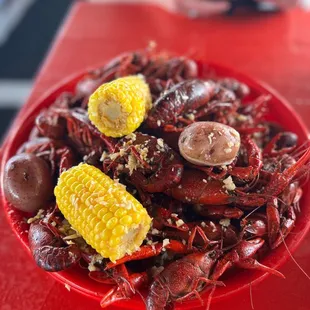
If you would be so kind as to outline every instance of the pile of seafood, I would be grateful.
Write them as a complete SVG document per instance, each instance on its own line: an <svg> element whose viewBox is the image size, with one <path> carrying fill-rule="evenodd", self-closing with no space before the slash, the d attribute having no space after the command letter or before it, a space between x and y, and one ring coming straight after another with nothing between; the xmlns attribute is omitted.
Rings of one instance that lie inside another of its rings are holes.
<svg viewBox="0 0 310 310"><path fill-rule="evenodd" d="M199 297L202 291L212 291L223 284L221 277L226 271L234 268L255 269L282 277L281 273L260 263L261 258L279 246L294 227L302 193L301 185L310 156L310 150L299 147L297 134L286 131L278 124L266 121L270 96L262 95L252 100L246 100L251 92L248 86L232 78L200 79L196 61L185 57L176 57L146 49L121 55L102 68L88 73L77 84L74 92L62 94L37 116L28 140L6 164L5 175L5 196L12 206L24 212L29 224L29 247L38 266L49 272L61 271L75 266L88 271L90 279L112 286L100 302L103 308L117 301L129 299L141 291L146 292L145 303L148 310L165 309L177 302ZM127 105L118 106L123 100Z"/></svg>

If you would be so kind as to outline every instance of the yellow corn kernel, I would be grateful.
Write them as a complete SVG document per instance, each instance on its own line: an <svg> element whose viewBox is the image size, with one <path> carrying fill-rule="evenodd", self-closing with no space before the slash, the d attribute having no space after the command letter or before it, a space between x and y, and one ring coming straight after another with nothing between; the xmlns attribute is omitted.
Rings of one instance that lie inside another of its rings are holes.
<svg viewBox="0 0 310 310"><path fill-rule="evenodd" d="M102 231L101 234L101 240L106 241L110 239L111 235L111 231L108 229L106 229Z"/></svg>
<svg viewBox="0 0 310 310"><path fill-rule="evenodd" d="M111 230L115 227L118 222L118 219L115 217L113 217L106 223L106 227Z"/></svg>
<svg viewBox="0 0 310 310"><path fill-rule="evenodd" d="M134 132L142 123L148 111L151 107L151 95L149 87L142 76L139 75L135 76L130 76L119 78L109 83L106 83L102 85L90 96L88 104L88 114L91 121L98 129L101 132L107 136L116 137L121 137Z"/></svg>
<svg viewBox="0 0 310 310"><path fill-rule="evenodd" d="M81 164L66 171L61 174L54 192L56 197L56 201L60 210L74 229L81 234L85 241L104 257L108 258L112 261L122 258L126 253L130 253L137 249L142 243L150 227L151 219L141 204L129 193L124 188L119 186L110 178L98 169L87 164ZM83 184L83 190L81 191L79 186L75 183ZM118 204L121 200L123 204Z"/></svg>
<svg viewBox="0 0 310 310"><path fill-rule="evenodd" d="M121 207L120 207L116 210L115 215L117 218L122 218L125 214L126 216L127 212L126 209L125 209Z"/></svg>
<svg viewBox="0 0 310 310"><path fill-rule="evenodd" d="M122 225L117 225L117 227L116 225L112 231L112 234L116 236L121 236L123 235L125 231L125 227Z"/></svg>
<svg viewBox="0 0 310 310"><path fill-rule="evenodd" d="M74 192L81 192L84 188L84 186L83 185L79 183L78 187L77 185L76 188L75 187Z"/></svg>
<svg viewBox="0 0 310 310"><path fill-rule="evenodd" d="M113 217L113 213L109 212L105 214L102 218L102 220L106 223Z"/></svg>
<svg viewBox="0 0 310 310"><path fill-rule="evenodd" d="M102 209L97 212L99 218L101 219L106 215L108 211L107 208L103 207ZM110 215L109 216L110 218Z"/></svg>
<svg viewBox="0 0 310 310"><path fill-rule="evenodd" d="M93 217L90 222L91 227L94 229L97 224L98 224L100 220L96 217Z"/></svg>
<svg viewBox="0 0 310 310"><path fill-rule="evenodd" d="M136 214L133 214L132 218L133 222L138 223L139 223L141 219L141 215L138 213L134 213Z"/></svg>
<svg viewBox="0 0 310 310"><path fill-rule="evenodd" d="M118 246L121 241L121 238L119 237L112 236L109 241L109 245L112 247Z"/></svg>
<svg viewBox="0 0 310 310"><path fill-rule="evenodd" d="M120 223L124 225L130 225L132 222L132 217L130 215L126 215L120 219Z"/></svg>

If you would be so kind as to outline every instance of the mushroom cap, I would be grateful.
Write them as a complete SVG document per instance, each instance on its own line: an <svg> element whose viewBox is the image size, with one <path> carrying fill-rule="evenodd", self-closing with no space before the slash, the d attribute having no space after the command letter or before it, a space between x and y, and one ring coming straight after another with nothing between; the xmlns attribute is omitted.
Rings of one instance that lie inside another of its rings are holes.
<svg viewBox="0 0 310 310"><path fill-rule="evenodd" d="M209 122L196 122L186 127L180 135L178 143L181 155L188 161L193 164L203 166L215 166L230 165L236 157L240 148L240 135L234 128L217 122Z"/></svg>

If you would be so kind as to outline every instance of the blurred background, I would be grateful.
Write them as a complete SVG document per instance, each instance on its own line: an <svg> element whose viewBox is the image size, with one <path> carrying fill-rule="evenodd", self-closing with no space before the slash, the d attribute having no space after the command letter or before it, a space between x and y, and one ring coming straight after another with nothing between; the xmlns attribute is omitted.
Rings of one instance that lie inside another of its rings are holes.
<svg viewBox="0 0 310 310"><path fill-rule="evenodd" d="M73 0L0 0L0 139L18 109L25 101L31 90L33 79L56 33Z"/></svg>
<svg viewBox="0 0 310 310"><path fill-rule="evenodd" d="M19 107L24 103L32 88L33 79L51 44L63 19L68 11L73 0L0 0L0 139L4 134L5 130ZM207 18L212 14L225 14L229 15L238 14L247 14L252 11L271 12L283 11L295 6L299 6L303 9L310 9L310 0L271 0L269 1L257 0L140 0L89 0L89 2L154 3L164 7L169 10L175 10L182 14L186 15L190 18Z"/></svg>

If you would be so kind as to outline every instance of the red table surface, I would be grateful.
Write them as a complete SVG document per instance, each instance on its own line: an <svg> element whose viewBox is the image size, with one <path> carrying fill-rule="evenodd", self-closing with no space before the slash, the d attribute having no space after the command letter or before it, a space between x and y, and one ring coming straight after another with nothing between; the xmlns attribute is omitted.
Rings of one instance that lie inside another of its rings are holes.
<svg viewBox="0 0 310 310"><path fill-rule="evenodd" d="M38 75L31 96L26 104L30 105L49 88L67 76L81 70L103 63L120 52L145 47L150 40L155 40L158 44L159 49L165 49L181 54L190 55L230 67L266 82L286 97L303 118L310 128L309 114L310 110L310 34L310 14L297 9L283 14L264 16L230 17L215 17L204 20L191 20L154 6L141 5L91 4L78 2L73 7L58 35L51 50ZM100 309L99 303L72 291L67 291L65 287L54 280L46 273L37 268L10 229L4 214L0 211L0 310L25 310L56 309L77 310ZM300 310L310 309L309 281L290 259L280 270L286 277L286 281L271 276L252 289L253 301L255 310L291 309ZM232 299L228 299L212 304L211 310L235 309L242 310L251 308L249 291L245 291ZM294 255L299 264L310 274L310 234L304 241Z"/></svg>

